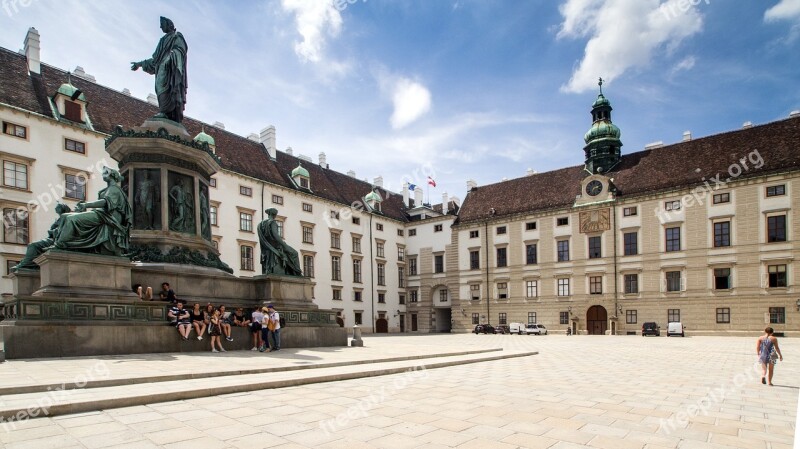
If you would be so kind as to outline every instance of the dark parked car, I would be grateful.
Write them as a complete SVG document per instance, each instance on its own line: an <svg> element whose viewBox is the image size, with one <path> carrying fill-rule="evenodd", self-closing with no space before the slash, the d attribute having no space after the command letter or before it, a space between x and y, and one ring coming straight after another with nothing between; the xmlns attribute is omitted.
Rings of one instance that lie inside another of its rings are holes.
<svg viewBox="0 0 800 449"><path fill-rule="evenodd" d="M649 335L660 336L660 328L656 322L645 322L642 326L641 336Z"/></svg>
<svg viewBox="0 0 800 449"><path fill-rule="evenodd" d="M500 325L494 328L494 333L499 334L510 334L510 330L509 326L505 325Z"/></svg>
<svg viewBox="0 0 800 449"><path fill-rule="evenodd" d="M483 334L495 333L495 328L489 324L479 324L477 325L476 325L473 331L476 334L485 333Z"/></svg>

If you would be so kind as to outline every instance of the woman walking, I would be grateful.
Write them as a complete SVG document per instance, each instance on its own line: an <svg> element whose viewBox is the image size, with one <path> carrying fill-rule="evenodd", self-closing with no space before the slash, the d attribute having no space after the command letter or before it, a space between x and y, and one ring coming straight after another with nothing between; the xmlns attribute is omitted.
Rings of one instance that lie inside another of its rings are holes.
<svg viewBox="0 0 800 449"><path fill-rule="evenodd" d="M762 376L761 380L762 384L766 384L768 379L769 385L773 386L772 380L774 371L774 367L778 360L783 360L777 339L773 334L774 332L773 328L767 327L765 330L765 334L758 339L756 348L759 362L762 367Z"/></svg>

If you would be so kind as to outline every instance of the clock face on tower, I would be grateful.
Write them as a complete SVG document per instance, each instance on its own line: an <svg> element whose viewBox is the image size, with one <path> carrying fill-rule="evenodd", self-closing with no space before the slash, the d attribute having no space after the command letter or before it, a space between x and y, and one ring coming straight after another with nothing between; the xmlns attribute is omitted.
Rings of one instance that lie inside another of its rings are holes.
<svg viewBox="0 0 800 449"><path fill-rule="evenodd" d="M595 196L601 193L603 189L603 185L601 181L597 180L592 181L586 185L586 193L591 196Z"/></svg>

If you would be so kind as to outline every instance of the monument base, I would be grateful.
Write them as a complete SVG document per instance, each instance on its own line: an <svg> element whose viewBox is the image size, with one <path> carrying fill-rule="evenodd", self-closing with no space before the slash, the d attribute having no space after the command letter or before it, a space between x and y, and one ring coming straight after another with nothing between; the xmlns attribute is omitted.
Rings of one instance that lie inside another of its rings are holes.
<svg viewBox="0 0 800 449"><path fill-rule="evenodd" d="M40 267L40 287L30 295L54 299L79 298L85 301L117 301L124 300L133 301L139 298L131 289L131 263L127 258L58 250L53 249L46 252L34 260Z"/></svg>

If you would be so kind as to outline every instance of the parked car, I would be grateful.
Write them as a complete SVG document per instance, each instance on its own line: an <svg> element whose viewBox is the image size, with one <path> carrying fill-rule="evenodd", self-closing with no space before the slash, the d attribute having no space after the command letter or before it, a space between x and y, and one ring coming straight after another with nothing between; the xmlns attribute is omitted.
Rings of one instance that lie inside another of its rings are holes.
<svg viewBox="0 0 800 449"><path fill-rule="evenodd" d="M481 333L485 334L494 333L495 331L494 327L489 324L480 324L476 325L473 331L476 335Z"/></svg>
<svg viewBox="0 0 800 449"><path fill-rule="evenodd" d="M548 332L545 326L541 324L535 324L539 330L538 335L547 335L548 333Z"/></svg>
<svg viewBox="0 0 800 449"><path fill-rule="evenodd" d="M669 322L667 332L667 337L678 335L684 337L685 335L684 331L684 327L681 322Z"/></svg>
<svg viewBox="0 0 800 449"><path fill-rule="evenodd" d="M493 329L496 334L509 334L510 330L509 326L505 325L499 325Z"/></svg>
<svg viewBox="0 0 800 449"><path fill-rule="evenodd" d="M547 335L547 330L545 326L541 324L528 324L526 327L526 331L528 335Z"/></svg>
<svg viewBox="0 0 800 449"><path fill-rule="evenodd" d="M509 333L522 335L522 334L527 334L526 325L522 323L510 323L509 327L510 331L511 332Z"/></svg>
<svg viewBox="0 0 800 449"><path fill-rule="evenodd" d="M660 328L656 322L645 322L642 326L641 336L649 335L660 336Z"/></svg>

